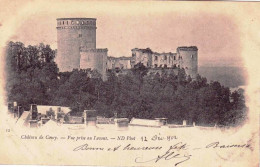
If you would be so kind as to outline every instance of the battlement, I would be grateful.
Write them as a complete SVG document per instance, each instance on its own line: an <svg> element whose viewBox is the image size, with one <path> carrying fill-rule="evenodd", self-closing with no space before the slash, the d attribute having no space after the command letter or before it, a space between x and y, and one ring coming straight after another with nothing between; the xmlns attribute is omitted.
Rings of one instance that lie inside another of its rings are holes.
<svg viewBox="0 0 260 167"><path fill-rule="evenodd" d="M92 49L85 47L87 46L83 46L81 47L80 48L80 52L96 52L94 53L101 52L106 52L109 50L106 48L101 49L97 49L91 48Z"/></svg>
<svg viewBox="0 0 260 167"><path fill-rule="evenodd" d="M186 46L181 46L183 47L178 47L177 50L177 52L182 51L198 51L198 50L197 46L188 46L190 47Z"/></svg>
<svg viewBox="0 0 260 167"><path fill-rule="evenodd" d="M96 20L96 18L58 18L55 20Z"/></svg>
<svg viewBox="0 0 260 167"><path fill-rule="evenodd" d="M57 21L57 29L75 28L77 29L80 28L96 28L96 19L94 18L58 18Z"/></svg>

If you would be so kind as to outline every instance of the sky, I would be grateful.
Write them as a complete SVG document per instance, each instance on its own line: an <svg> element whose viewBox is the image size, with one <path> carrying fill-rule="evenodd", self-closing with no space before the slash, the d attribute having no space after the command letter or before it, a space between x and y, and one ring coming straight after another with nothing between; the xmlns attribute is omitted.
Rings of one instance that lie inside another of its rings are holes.
<svg viewBox="0 0 260 167"><path fill-rule="evenodd" d="M56 10L47 9L35 11L20 22L16 32L11 36L10 40L15 41L20 41L28 45L35 45L41 43L50 44L53 49L57 49L57 41L56 18L76 17L97 18L97 48L108 48L108 55L116 57L125 56L131 56L131 49L136 48L146 48L148 47L157 52L175 52L178 46L198 46L199 66L243 66L243 61L241 57L241 44L239 27L236 21L231 15L218 12L203 10L196 10L196 6L190 10L187 6L182 10L178 8L171 3L161 5L161 3L148 3L144 5L137 4L134 2L128 3L110 3L99 5L91 3L74 4L73 9L65 4L61 5L60 8L67 7L59 10L56 5Z"/></svg>

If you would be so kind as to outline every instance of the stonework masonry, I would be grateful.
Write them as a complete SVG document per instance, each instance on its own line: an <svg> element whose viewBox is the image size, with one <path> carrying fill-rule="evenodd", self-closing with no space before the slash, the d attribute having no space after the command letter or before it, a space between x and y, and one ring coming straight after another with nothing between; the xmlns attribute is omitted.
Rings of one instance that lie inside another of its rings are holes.
<svg viewBox="0 0 260 167"><path fill-rule="evenodd" d="M198 48L194 46L192 47L178 47L177 49L177 53L179 61L180 68L184 68L187 75L189 75L193 78L195 78L198 73Z"/></svg>
<svg viewBox="0 0 260 167"><path fill-rule="evenodd" d="M120 58L109 57L108 62L108 69L130 69L134 67L137 63L141 63L148 68L152 69L156 69L154 70L149 70L152 71L157 71L163 68L164 69L169 69L184 68L186 73L186 74L191 76L191 78L195 78L198 73L198 49L196 46L192 46L188 47L184 46L186 47L178 47L176 53L161 53L153 52L150 48L142 49L136 48L132 49L132 57L118 57Z"/></svg>
<svg viewBox="0 0 260 167"><path fill-rule="evenodd" d="M71 71L74 69L79 69L80 67L80 46L84 46L90 49L91 48L95 49L96 47L96 19L92 18L58 18L57 21L57 46L58 50L57 57L57 63L60 71L63 72L67 71Z"/></svg>
<svg viewBox="0 0 260 167"><path fill-rule="evenodd" d="M132 68L131 63L132 58L130 57L108 57L107 62L107 68L110 69L130 69Z"/></svg>
<svg viewBox="0 0 260 167"><path fill-rule="evenodd" d="M136 64L141 63L147 67L151 70L155 72L161 69L167 69L168 71L172 70L176 72L176 68L184 68L187 75L189 75L194 79L198 73L198 48L195 46L186 47L188 46L179 47L176 49L176 53L161 53L153 52L150 48L142 49L136 48L132 49L132 57L108 57L107 55L108 49L96 49L96 18L57 18L57 47L58 48L56 61L58 65L60 72L72 71L74 69L86 69L97 70L102 76L103 80L105 80L107 75L107 70L119 69L126 71L134 67Z"/></svg>
<svg viewBox="0 0 260 167"><path fill-rule="evenodd" d="M131 67L132 69L134 65L138 63L142 63L145 66L149 68L168 68L172 69L179 68L184 68L186 73L186 74L191 76L191 78L195 78L198 73L198 48L195 46L191 46L189 47L186 46L182 47L178 47L175 54L170 52L168 53L161 53L153 52L150 48L144 49L137 49L139 48L132 49L132 54Z"/></svg>
<svg viewBox="0 0 260 167"><path fill-rule="evenodd" d="M94 69L96 70L102 75L102 79L105 80L106 80L106 74L105 76L107 69L107 64L106 66L107 58L107 49L89 49L86 47L81 47L80 50L80 57L81 55L80 64L80 69Z"/></svg>

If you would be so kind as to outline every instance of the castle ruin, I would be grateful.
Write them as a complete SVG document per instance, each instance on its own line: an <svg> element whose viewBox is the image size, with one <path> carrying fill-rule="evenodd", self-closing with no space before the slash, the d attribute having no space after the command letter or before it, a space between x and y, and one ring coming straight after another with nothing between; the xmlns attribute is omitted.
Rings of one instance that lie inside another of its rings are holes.
<svg viewBox="0 0 260 167"><path fill-rule="evenodd" d="M168 69L184 68L187 75L191 75L191 78L195 78L198 73L198 49L196 46L184 47L178 47L175 53L161 53L153 52L150 48L144 49L140 49L136 48L131 50L133 55L130 57L108 57L107 55L108 49L96 49L96 18L57 18L57 40L58 46L57 62L60 72L72 71L74 69L86 69L97 70L102 76L103 80L107 79L106 78L107 70L112 70L116 69L123 70L128 70L134 67L136 64L141 63L148 68L153 69L159 69L163 68Z"/></svg>

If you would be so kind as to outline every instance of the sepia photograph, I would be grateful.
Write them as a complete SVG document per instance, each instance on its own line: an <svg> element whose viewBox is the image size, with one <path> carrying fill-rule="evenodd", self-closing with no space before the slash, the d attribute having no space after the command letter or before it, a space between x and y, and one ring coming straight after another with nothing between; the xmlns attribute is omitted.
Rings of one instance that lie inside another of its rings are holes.
<svg viewBox="0 0 260 167"><path fill-rule="evenodd" d="M204 166L221 167L228 166L247 167L259 166L259 90L258 63L260 28L258 3L218 2L138 1L56 1L15 1L11 2L1 1L3 5L0 19L1 43L1 139L0 164L25 165L79 165L102 166ZM15 13L9 14L10 8Z"/></svg>

